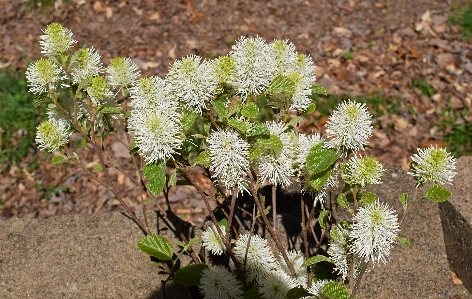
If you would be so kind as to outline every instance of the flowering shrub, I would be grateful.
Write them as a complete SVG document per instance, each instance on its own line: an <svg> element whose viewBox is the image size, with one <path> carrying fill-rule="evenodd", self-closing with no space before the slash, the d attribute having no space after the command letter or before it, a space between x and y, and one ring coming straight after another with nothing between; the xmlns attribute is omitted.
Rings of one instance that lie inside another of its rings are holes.
<svg viewBox="0 0 472 299"><path fill-rule="evenodd" d="M163 261L172 260L172 264L162 263L162 267L176 283L197 287L205 298L355 298L359 285L368 266L376 267L387 262L393 243L409 244L408 240L399 237L400 228L409 206L407 193L399 198L404 207L400 221L395 211L365 188L371 184L380 184L384 168L377 159L359 154L367 145L372 132L371 115L364 104L347 101L340 104L326 122L326 135L300 133L297 125L305 120L301 117L316 110L310 95L327 93L322 87L316 85L312 57L298 53L292 43L278 40L268 44L263 38L240 38L228 55L210 61L191 55L175 61L164 78L154 76L141 78L137 65L130 58L116 57L104 69L99 54L92 47L71 52L74 41L72 32L54 22L44 30L40 43L46 57L30 65L27 71L30 91L38 96L36 103L45 100L51 101L47 114L49 119L38 125L36 142L41 149L57 153L51 162L76 164L113 193L129 214L148 235L137 243L141 250ZM202 234L203 246L213 255L228 255L232 262L225 266L204 265L192 249L201 238L186 239L172 215L158 205L162 217L166 217L181 237L177 244L183 248L174 254L172 245L164 237L152 233L146 222L140 221L125 203L114 185L107 168L114 167L122 171L113 161L102 145L104 137L117 134L121 127L129 134L125 143L133 157L137 177L130 177L143 194L153 201L163 191L170 211L168 193L178 182L192 184L201 196L213 222ZM424 195L412 200L427 199L438 202L447 200L452 194L439 184L450 183L454 175L455 160L445 149L430 147L413 156L411 172L417 182L417 188L430 183ZM296 181L301 185L301 220L304 252L284 248L277 233L276 186L286 187ZM68 138L74 131L82 135L82 145L91 144L100 162L91 173L83 166L77 154L68 147ZM246 192L253 196L252 226L250 230L234 225L237 197ZM216 186L220 198L211 198L192 177L191 168L200 167ZM218 220L209 205L210 200L220 200L229 195L232 203L223 206L226 218ZM269 247L268 240L254 233L254 222L261 222L275 244L277 253ZM267 207L260 191L265 183L273 184L272 205ZM337 223L332 216L333 209L345 209L351 214L351 220ZM320 262L332 263L334 272L325 278L317 268ZM334 204L326 205L328 196L343 181L345 189L335 196ZM190 254L194 263L176 269L181 254ZM310 246L308 240L310 233L317 244ZM104 180L95 175L99 170L105 173ZM322 229L320 235L312 228L318 224ZM327 251L319 251L323 243L327 245ZM314 212L317 208L321 210L317 219Z"/></svg>

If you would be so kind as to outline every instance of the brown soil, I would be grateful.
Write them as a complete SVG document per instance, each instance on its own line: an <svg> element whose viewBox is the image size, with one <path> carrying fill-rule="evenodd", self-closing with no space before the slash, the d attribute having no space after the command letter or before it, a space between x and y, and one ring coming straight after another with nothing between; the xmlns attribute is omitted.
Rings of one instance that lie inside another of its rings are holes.
<svg viewBox="0 0 472 299"><path fill-rule="evenodd" d="M100 1L70 0L67 6L58 6L47 14L24 8L22 1L5 0L0 2L0 41L0 68L9 65L21 70L26 69L26 62L39 58L40 50L38 40L41 31L49 22L56 21L73 30L79 46L93 46L98 50L105 65L115 56L130 56L140 67L143 74L163 76L174 59L191 54L209 58L228 53L232 42L241 36L261 36L267 40L288 39L296 45L298 51L312 56L316 64L317 83L325 87L330 93L356 95L381 91L386 97L399 96L402 100L402 107L397 115L385 115L377 119L371 144L376 150L369 152L387 164L407 168L409 157L418 147L432 144L445 145L441 140L444 133L431 129L440 111L450 105L457 110L471 107L472 53L470 43L461 41L460 28L447 24L447 15L453 6L459 4L459 0L447 1L411 0L386 2L365 0L281 1L236 1L196 0L174 1L104 0ZM122 209L111 194L73 167L52 165L44 153L34 151L18 167L14 166L0 176L0 201L4 204L0 218L23 217L44 218L56 215L72 213L88 214ZM180 188L172 196L178 214L200 224L205 214L204 209L192 190ZM140 209L140 197L126 177L117 173L111 173L124 193L125 199L133 209ZM129 168L129 158L113 138L106 141L111 153L119 156L119 164ZM413 79L422 79L434 87L436 94L428 98L412 86ZM88 149L76 150L89 164L95 160ZM26 168L37 155L40 159L40 167L31 171ZM37 187L40 180L46 190L52 186L65 186L64 190L53 187L49 193ZM347 59L342 56L347 52L353 52L353 59ZM323 130L318 126L305 126L307 130Z"/></svg>

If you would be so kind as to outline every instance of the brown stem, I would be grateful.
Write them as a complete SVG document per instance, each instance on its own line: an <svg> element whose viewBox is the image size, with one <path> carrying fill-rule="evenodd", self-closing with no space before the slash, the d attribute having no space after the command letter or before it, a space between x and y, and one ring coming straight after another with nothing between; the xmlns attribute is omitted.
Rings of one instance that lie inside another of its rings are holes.
<svg viewBox="0 0 472 299"><path fill-rule="evenodd" d="M232 196L230 208L230 213L228 219L228 225L226 229L226 233L225 238L228 240L226 240L228 243L229 234L232 224L234 213L236 202L237 197L238 193L238 187L235 187L232 191Z"/></svg>
<svg viewBox="0 0 472 299"><path fill-rule="evenodd" d="M370 263L366 262L365 261L364 265L363 265L358 277L356 280L356 283L353 290L352 291L350 297L350 299L354 299L359 288L360 284L360 283L365 272L368 264Z"/></svg>
<svg viewBox="0 0 472 299"><path fill-rule="evenodd" d="M277 230L277 221L276 204L276 196L277 186L278 185L274 184L272 186L272 207L273 211L272 212L273 218L273 222L274 232L278 231Z"/></svg>
<svg viewBox="0 0 472 299"><path fill-rule="evenodd" d="M302 222L301 222L303 241L304 245L305 259L309 259L308 235L307 226L308 221L306 221L306 217L305 208L306 204L304 196L302 194L301 199L301 208ZM308 287L311 287L311 282L310 275L308 275L307 279ZM308 271L309 274L312 271Z"/></svg>

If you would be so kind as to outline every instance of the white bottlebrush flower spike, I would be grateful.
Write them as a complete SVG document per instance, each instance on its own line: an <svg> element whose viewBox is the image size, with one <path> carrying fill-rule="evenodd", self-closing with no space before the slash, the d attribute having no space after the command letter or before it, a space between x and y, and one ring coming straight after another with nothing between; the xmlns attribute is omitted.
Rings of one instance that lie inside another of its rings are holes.
<svg viewBox="0 0 472 299"><path fill-rule="evenodd" d="M137 64L133 62L130 58L118 57L112 59L109 65L106 70L108 74L107 78L110 85L114 87L126 87L132 84L136 81L140 74Z"/></svg>
<svg viewBox="0 0 472 299"><path fill-rule="evenodd" d="M246 189L245 185L246 179L246 173L250 170L249 165L249 144L239 136L236 132L228 130L219 130L211 133L211 134L207 140L207 148L210 154L211 162L210 170L213 172L212 177L218 179L216 180L230 190L238 186L240 190Z"/></svg>
<svg viewBox="0 0 472 299"><path fill-rule="evenodd" d="M174 62L169 71L165 79L167 85L169 86L171 94L179 100L185 103L188 109L192 109L199 113L206 109L206 103L212 99L216 88L218 84L217 80L213 72L213 68L210 62L206 61L201 62L201 57L190 55Z"/></svg>
<svg viewBox="0 0 472 299"><path fill-rule="evenodd" d="M326 126L326 132L331 139L328 144L333 147L348 150L357 151L363 149L372 133L371 116L364 103L356 103L350 100L339 104L327 121Z"/></svg>
<svg viewBox="0 0 472 299"><path fill-rule="evenodd" d="M282 271L272 271L262 278L260 282L259 292L261 293L263 298L270 299L285 299L287 294L288 290L297 286L297 282L289 275Z"/></svg>
<svg viewBox="0 0 472 299"><path fill-rule="evenodd" d="M224 252L226 251L225 245L224 245L222 240L218 232L216 227L212 223L204 232L203 230L202 236L203 246L208 250L212 252L212 254L216 255L220 255ZM220 226L220 228L224 235L226 235L226 229L224 226Z"/></svg>
<svg viewBox="0 0 472 299"><path fill-rule="evenodd" d="M45 30L42 31L46 34L40 36L40 44L42 49L41 53L45 54L47 56L51 56L63 54L65 52L76 42L73 38L73 33L68 29L64 27L58 23L55 22L48 25Z"/></svg>
<svg viewBox="0 0 472 299"><path fill-rule="evenodd" d="M368 184L380 184L382 175L385 170L380 162L376 158L372 157L361 157L353 156L346 163L343 169L342 176L345 181L351 185L359 185L363 188Z"/></svg>
<svg viewBox="0 0 472 299"><path fill-rule="evenodd" d="M234 253L237 259L244 267L245 264L245 270L247 277L250 281L255 280L261 283L261 279L269 274L272 270L276 270L278 266L276 259L269 246L267 240L257 235L252 235L250 239L246 260L245 261L246 253L246 249L248 244L249 236L248 234L242 234L237 241L234 249Z"/></svg>
<svg viewBox="0 0 472 299"><path fill-rule="evenodd" d="M106 97L113 97L113 93L112 93L108 84L105 78L101 76L95 76L97 77L93 77L90 84L87 88L87 92L90 97L91 101L96 105L100 105L100 103L104 101Z"/></svg>
<svg viewBox="0 0 472 299"><path fill-rule="evenodd" d="M289 260L292 264L295 271L296 277L296 283L305 287L307 286L307 268L301 265L305 262L304 255L296 250L285 251ZM278 262L281 268L287 276L291 277L291 273L281 253L278 258Z"/></svg>
<svg viewBox="0 0 472 299"><path fill-rule="evenodd" d="M327 253L329 257L333 262L335 266L334 268L341 276L343 280L345 280L350 270L349 267L349 230L339 225L334 225L330 231L330 235Z"/></svg>
<svg viewBox="0 0 472 299"><path fill-rule="evenodd" d="M457 174L455 171L455 158L443 148L439 148L431 146L431 147L423 149L418 148L418 154L415 154L411 157L413 161L410 166L412 172L408 173L414 176L417 182L417 188L427 182L430 182L434 184L452 183L453 177Z"/></svg>
<svg viewBox="0 0 472 299"><path fill-rule="evenodd" d="M36 142L41 150L46 150L52 152L56 150L66 144L71 133L68 124L63 122L51 120L47 120L40 123L41 124L37 127Z"/></svg>
<svg viewBox="0 0 472 299"><path fill-rule="evenodd" d="M177 111L177 107L171 103L163 103L157 107L153 107L148 109L138 109L132 110L128 123L129 130L135 134L136 143L143 157L150 163L171 158L174 153L178 151L183 141L181 134L181 122L180 124L181 115Z"/></svg>
<svg viewBox="0 0 472 299"><path fill-rule="evenodd" d="M70 61L69 70L72 77L72 82L75 84L82 84L82 86L85 86L91 78L98 75L102 70L102 64L100 60L100 56L94 48L84 48L76 51L72 56Z"/></svg>
<svg viewBox="0 0 472 299"><path fill-rule="evenodd" d="M134 109L144 109L158 105L163 102L172 101L171 97L169 97L166 85L164 80L160 78L155 76L149 77L144 77L135 82L133 86L130 90L131 100L132 98L131 104Z"/></svg>
<svg viewBox="0 0 472 299"><path fill-rule="evenodd" d="M227 56L223 56L216 59L211 62L213 66L214 73L218 83L223 84L227 84L233 80L234 80L236 73L236 67L235 60L233 57Z"/></svg>
<svg viewBox="0 0 472 299"><path fill-rule="evenodd" d="M61 67L55 63L50 59L41 59L29 65L29 66L26 72L26 77L30 87L29 91L36 94L47 92L51 89L55 89L58 84L62 80L66 79L65 75Z"/></svg>
<svg viewBox="0 0 472 299"><path fill-rule="evenodd" d="M374 266L376 261L386 263L389 257L390 250L399 230L396 213L390 209L387 204L381 202L377 201L365 207L360 207L357 213L353 218L353 224L349 237L352 241L351 252L356 255L362 260L366 262L372 260Z"/></svg>
<svg viewBox="0 0 472 299"><path fill-rule="evenodd" d="M239 282L225 267L221 266L215 266L203 270L199 288L201 293L205 299L240 299L243 297L244 293Z"/></svg>
<svg viewBox="0 0 472 299"><path fill-rule="evenodd" d="M289 177L294 175L295 168L297 137L293 132L285 132L287 126L281 122L280 123L272 122L265 123L269 129L270 133L276 136L281 140L283 147L281 151L270 150L268 149L263 151L261 155L257 160L257 167L259 170L261 183L268 179L271 184L279 184L283 186L287 186L291 184Z"/></svg>
<svg viewBox="0 0 472 299"><path fill-rule="evenodd" d="M275 67L274 58L270 51L269 47L261 37L249 38L241 37L232 48L234 50L228 55L234 59L236 66L236 75L234 79L231 83L232 84L243 101L251 94L253 95L257 95L263 92L267 87L270 82L275 76Z"/></svg>

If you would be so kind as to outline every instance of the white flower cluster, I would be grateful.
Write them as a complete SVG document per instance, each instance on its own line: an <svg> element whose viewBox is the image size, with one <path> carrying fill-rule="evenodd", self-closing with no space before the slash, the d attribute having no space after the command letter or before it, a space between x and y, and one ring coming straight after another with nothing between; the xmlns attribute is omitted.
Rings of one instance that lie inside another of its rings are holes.
<svg viewBox="0 0 472 299"><path fill-rule="evenodd" d="M359 185L363 188L368 184L380 184L380 181L382 174L385 170L380 162L376 158L372 157L361 157L353 156L349 161L345 163L343 171L342 176L345 181L351 185Z"/></svg>
<svg viewBox="0 0 472 299"><path fill-rule="evenodd" d="M455 171L455 159L444 149L431 146L431 147L423 149L418 149L418 154L415 154L411 157L413 161L410 166L412 172L408 173L414 176L417 182L417 188L427 182L430 182L434 184L438 184L451 183L453 178L457 174Z"/></svg>

